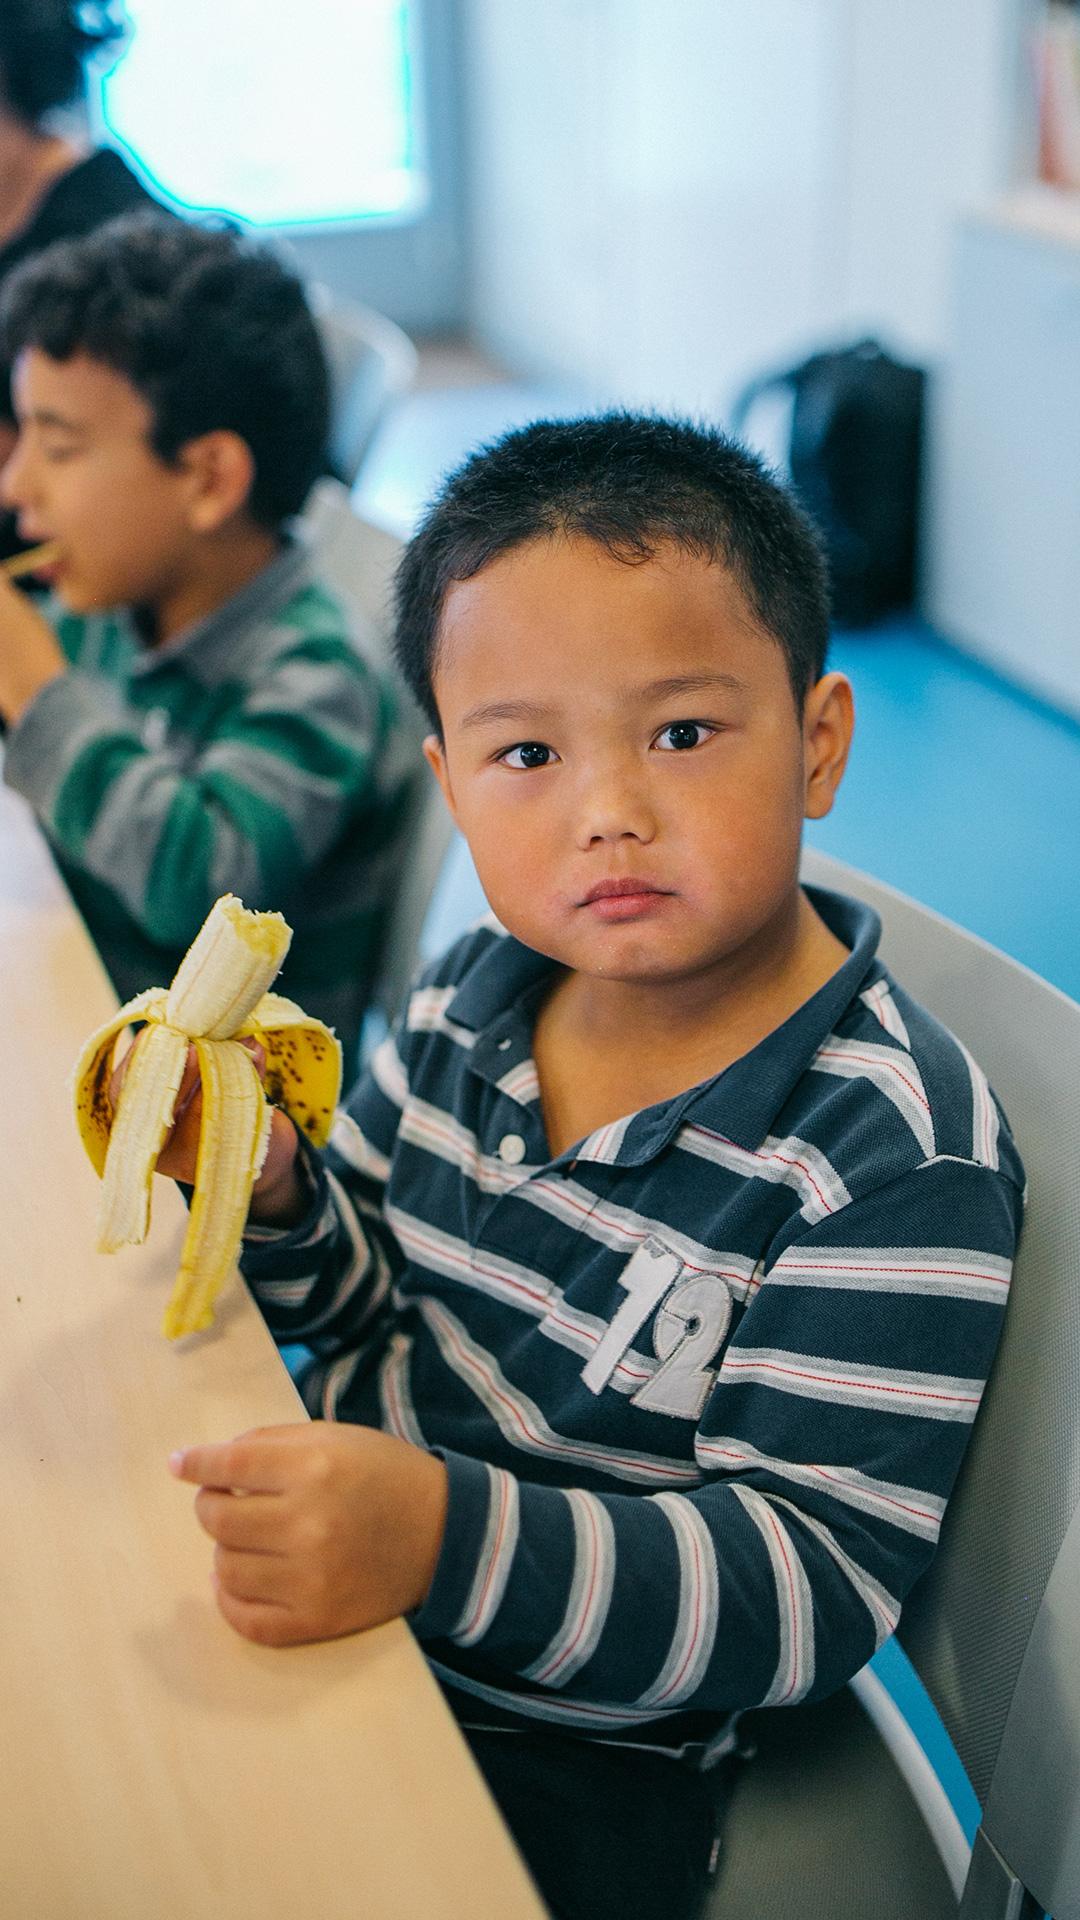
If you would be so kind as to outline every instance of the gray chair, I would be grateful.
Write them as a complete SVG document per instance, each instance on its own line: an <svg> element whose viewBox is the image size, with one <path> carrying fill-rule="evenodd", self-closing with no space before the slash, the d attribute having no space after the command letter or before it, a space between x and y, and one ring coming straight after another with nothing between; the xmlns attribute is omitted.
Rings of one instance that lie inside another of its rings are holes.
<svg viewBox="0 0 1080 1920"><path fill-rule="evenodd" d="M1080 1915L1080 1007L1022 966L901 894L818 854L806 855L803 877L857 895L878 909L884 925L883 955L903 984L962 1039L981 1064L1009 1114L1030 1179L1027 1218L1001 1347L934 1561L904 1607L898 1635L958 1751L983 1813L968 1871L958 1863L948 1818L937 1821L909 1740L884 1740L858 1700L874 1702L865 1680L820 1704L746 1716L759 1750L735 1788L709 1920L997 1920L1027 1920L1046 1911L1063 1920Z"/></svg>
<svg viewBox="0 0 1080 1920"><path fill-rule="evenodd" d="M333 293L320 282L309 287L309 299L321 334L329 368L331 389L331 428L329 454L335 474L350 487L355 482L376 430L393 401L406 393L416 380L418 353L407 333L385 315Z"/></svg>
<svg viewBox="0 0 1080 1920"><path fill-rule="evenodd" d="M420 751L420 740L430 728L399 681L399 694L416 763L403 838L404 853L384 933L370 1021L365 1031L365 1052L393 1018L419 961L421 933L434 888L453 835L453 826L435 781ZM329 477L316 484L301 521L321 576L352 611L359 641L371 658L396 677L391 651L393 574L404 545L399 537L356 512L345 487Z"/></svg>
<svg viewBox="0 0 1080 1920"><path fill-rule="evenodd" d="M402 1004L421 957L421 937L428 908L453 835L453 826L439 788L425 763L418 775L410 801L409 818L405 829L403 865L384 936L372 1004L374 1019L389 1026ZM365 1040L377 1037L377 1027L373 1025Z"/></svg>
<svg viewBox="0 0 1080 1920"><path fill-rule="evenodd" d="M335 478L325 477L316 482L304 508L300 524L303 535L313 549L320 577L350 609L357 627L357 635L367 654L385 668L392 668L391 640L393 620L392 597L393 576L404 546L400 536L355 510L348 488Z"/></svg>

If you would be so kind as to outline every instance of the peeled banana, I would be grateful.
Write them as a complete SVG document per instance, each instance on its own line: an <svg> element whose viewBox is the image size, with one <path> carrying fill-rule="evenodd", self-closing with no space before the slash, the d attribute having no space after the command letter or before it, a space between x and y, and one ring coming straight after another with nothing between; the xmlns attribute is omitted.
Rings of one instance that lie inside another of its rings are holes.
<svg viewBox="0 0 1080 1920"><path fill-rule="evenodd" d="M170 1127L190 1045L196 1050L202 1087L202 1118L190 1215L177 1280L165 1312L163 1331L171 1340L211 1324L214 1302L235 1264L252 1190L270 1142L271 1104L280 1105L316 1147L326 1143L341 1088L342 1050L333 1032L286 997L267 991L287 953L292 931L281 914L248 912L234 895L223 895L215 904L168 988L150 988L125 1004L111 1021L89 1037L74 1071L76 1117L83 1145L102 1182L98 1247L104 1253L145 1238L149 1225L151 1182L157 1158ZM124 1078L115 1114L108 1092L117 1037L136 1021L146 1026ZM258 1039L266 1053L265 1088L248 1049L238 1043L249 1035Z"/></svg>

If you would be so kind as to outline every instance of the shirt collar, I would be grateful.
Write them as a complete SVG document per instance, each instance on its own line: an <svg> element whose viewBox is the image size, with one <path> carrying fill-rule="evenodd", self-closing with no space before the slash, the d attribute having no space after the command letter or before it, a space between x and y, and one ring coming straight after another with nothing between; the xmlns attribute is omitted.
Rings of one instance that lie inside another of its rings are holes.
<svg viewBox="0 0 1080 1920"><path fill-rule="evenodd" d="M822 1045L876 968L876 954L882 926L875 911L862 903L825 889L809 886L803 889L828 928L850 949L848 957L815 994L746 1054L713 1079L659 1107L646 1110L632 1122L626 1137L633 1144L638 1136L651 1154L666 1145L692 1106L694 1120L747 1150L755 1150L772 1130L776 1117Z"/></svg>
<svg viewBox="0 0 1080 1920"><path fill-rule="evenodd" d="M554 976L558 969L555 962L523 944L500 928L500 936L487 947L454 996L447 1009L447 1016L457 1024L475 1032L479 1039L493 1023L501 1020L533 986Z"/></svg>
<svg viewBox="0 0 1080 1920"><path fill-rule="evenodd" d="M305 543L288 536L280 552L273 560L219 607L169 639L162 647L148 648L141 642L129 611L117 615L118 626L134 641L138 653L132 669L134 676L145 677L160 669L178 664L208 685L230 678L233 671L231 648L236 641L247 638L253 628L277 614L311 578L311 556Z"/></svg>
<svg viewBox="0 0 1080 1920"><path fill-rule="evenodd" d="M881 932L879 916L863 903L822 888L807 886L804 890L827 926L851 951L836 973L779 1027L720 1074L671 1099L635 1113L624 1126L603 1129L575 1150L575 1159L599 1158L620 1165L643 1164L665 1148L693 1108L694 1122L751 1151L772 1131L773 1121L822 1044L866 982L880 970L875 957ZM556 969L555 963L506 934L487 950L446 1009L450 1019L478 1034L470 1059L472 1070L497 1083L529 1056L537 1002Z"/></svg>

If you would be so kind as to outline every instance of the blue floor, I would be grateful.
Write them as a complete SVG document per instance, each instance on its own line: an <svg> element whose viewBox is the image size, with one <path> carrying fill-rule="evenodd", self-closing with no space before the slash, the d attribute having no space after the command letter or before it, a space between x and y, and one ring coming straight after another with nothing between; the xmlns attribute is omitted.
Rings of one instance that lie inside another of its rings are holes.
<svg viewBox="0 0 1080 1920"><path fill-rule="evenodd" d="M1080 993L1080 724L1031 699L912 620L893 620L871 631L836 636L830 663L850 675L856 695L856 735L847 775L832 817L811 825L806 838L823 850L870 872L922 900L1020 960L1075 999Z"/></svg>

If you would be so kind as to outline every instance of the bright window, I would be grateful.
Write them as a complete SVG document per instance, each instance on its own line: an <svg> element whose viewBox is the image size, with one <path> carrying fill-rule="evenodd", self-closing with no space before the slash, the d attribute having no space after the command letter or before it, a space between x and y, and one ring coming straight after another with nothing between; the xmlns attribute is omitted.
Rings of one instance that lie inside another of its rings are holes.
<svg viewBox="0 0 1080 1920"><path fill-rule="evenodd" d="M340 222L415 215L427 201L427 184L419 163L411 7L407 0L306 0L287 12L259 0L126 0L134 35L123 58L102 82L101 109L107 137L130 150L149 180L186 207L225 209L257 225Z"/></svg>

